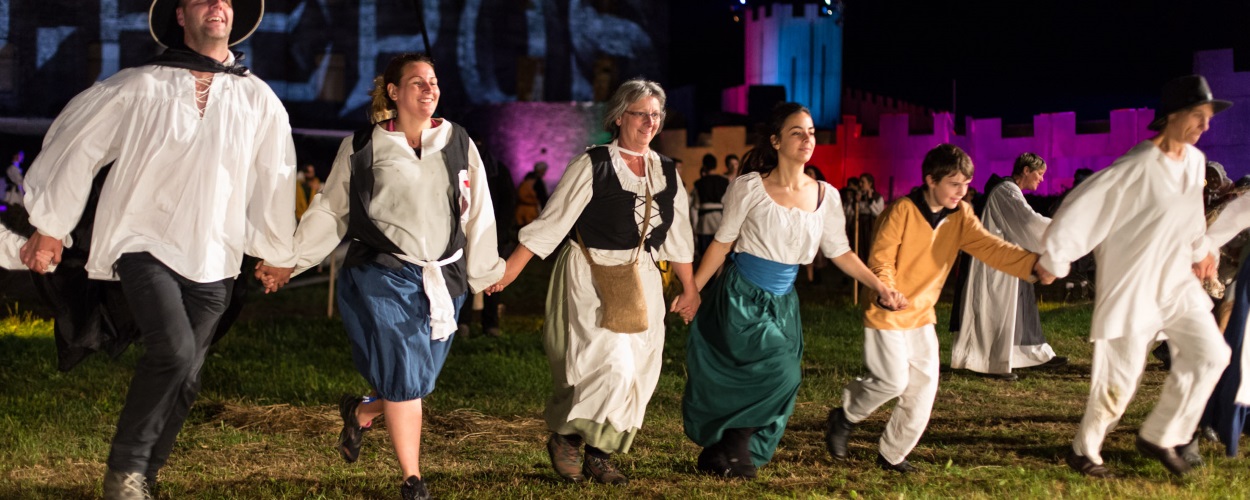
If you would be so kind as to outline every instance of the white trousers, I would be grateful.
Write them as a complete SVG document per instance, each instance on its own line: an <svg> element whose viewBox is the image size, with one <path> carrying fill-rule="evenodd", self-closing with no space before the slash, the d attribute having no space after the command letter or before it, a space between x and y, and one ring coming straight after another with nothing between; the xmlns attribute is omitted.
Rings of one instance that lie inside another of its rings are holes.
<svg viewBox="0 0 1250 500"><path fill-rule="evenodd" d="M1139 435L1148 442L1163 447L1180 446L1190 441L1202 415L1209 397L1230 359L1231 351L1219 331L1210 311L1195 310L1182 313L1168 320L1163 329L1168 338L1172 364L1155 407L1143 422ZM1073 451L1101 465L1100 449L1105 436L1116 426L1134 395L1143 374L1148 353L1156 336L1156 332L1141 332L1117 338L1093 341L1090 394L1086 410L1073 444Z"/></svg>
<svg viewBox="0 0 1250 500"><path fill-rule="evenodd" d="M919 328L908 330L879 330L865 327L864 358L870 375L853 381L844 389L843 400L844 412L847 420L853 423L862 421L883 404L895 398L900 398L880 440L879 450L882 456L893 465L904 461L917 444L928 424L938 387L939 367L939 345L934 326L930 324Z"/></svg>

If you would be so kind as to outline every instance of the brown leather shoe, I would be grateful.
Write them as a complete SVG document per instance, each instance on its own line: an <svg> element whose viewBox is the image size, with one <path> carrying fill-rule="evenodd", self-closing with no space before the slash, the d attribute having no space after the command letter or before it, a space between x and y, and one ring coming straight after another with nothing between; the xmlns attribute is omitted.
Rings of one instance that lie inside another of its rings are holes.
<svg viewBox="0 0 1250 500"><path fill-rule="evenodd" d="M552 433L547 442L547 448L553 468L557 474L566 480L576 483L584 481L582 458L580 443L573 443L568 438L556 433Z"/></svg>
<svg viewBox="0 0 1250 500"><path fill-rule="evenodd" d="M600 458L590 455L586 455L583 467L583 474L592 478L601 483L613 485L624 485L628 483L628 478L621 473L616 467L610 458Z"/></svg>
<svg viewBox="0 0 1250 500"><path fill-rule="evenodd" d="M1074 451L1070 451L1064 460L1070 468L1084 475L1099 478L1111 478L1116 477L1102 464L1097 464L1087 457L1078 455Z"/></svg>
<svg viewBox="0 0 1250 500"><path fill-rule="evenodd" d="M1182 476L1191 470L1190 464L1183 459L1177 452L1175 448L1157 446L1138 435L1136 439L1136 447L1142 453L1161 462L1171 473L1177 476Z"/></svg>

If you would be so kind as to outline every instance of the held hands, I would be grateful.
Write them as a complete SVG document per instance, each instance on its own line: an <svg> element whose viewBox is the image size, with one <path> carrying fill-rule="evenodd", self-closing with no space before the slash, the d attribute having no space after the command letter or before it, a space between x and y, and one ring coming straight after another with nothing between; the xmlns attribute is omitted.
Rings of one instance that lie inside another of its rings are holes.
<svg viewBox="0 0 1250 500"><path fill-rule="evenodd" d="M701 298L699 293L694 290L685 290L682 294L675 298L671 304L670 311L679 314L685 323L689 325L701 303Z"/></svg>
<svg viewBox="0 0 1250 500"><path fill-rule="evenodd" d="M1046 269L1039 262L1034 265L1033 271L1042 285L1047 285L1051 284L1055 281L1056 277Z"/></svg>
<svg viewBox="0 0 1250 500"><path fill-rule="evenodd" d="M483 292L489 295L501 292L517 278L523 267L523 265L513 265L510 258L505 268L505 272L502 278L496 283L486 288Z"/></svg>
<svg viewBox="0 0 1250 500"><path fill-rule="evenodd" d="M908 301L902 293L894 289L882 286L884 287L877 290L877 305L888 310L895 311L906 310L910 305Z"/></svg>
<svg viewBox="0 0 1250 500"><path fill-rule="evenodd" d="M294 269L269 266L262 261L257 264L256 268L255 277L264 285L266 294L275 292L289 282L292 273Z"/></svg>
<svg viewBox="0 0 1250 500"><path fill-rule="evenodd" d="M21 262L32 271L42 274L52 271L54 266L60 263L63 249L63 244L61 240L46 235L37 230L21 248L19 255Z"/></svg>
<svg viewBox="0 0 1250 500"><path fill-rule="evenodd" d="M1217 278L1218 260L1214 253L1209 253L1203 260L1197 263L1193 264L1193 271L1200 281L1205 281Z"/></svg>

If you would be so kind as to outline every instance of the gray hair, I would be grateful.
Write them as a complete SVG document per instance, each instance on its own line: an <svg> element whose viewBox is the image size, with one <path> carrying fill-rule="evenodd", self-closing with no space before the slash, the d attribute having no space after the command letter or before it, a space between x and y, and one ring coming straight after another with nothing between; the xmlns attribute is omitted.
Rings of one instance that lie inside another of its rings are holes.
<svg viewBox="0 0 1250 500"><path fill-rule="evenodd" d="M1024 175L1026 168L1031 171L1041 171L1046 169L1047 165L1042 157L1032 152L1026 152L1018 156L1014 163L1012 176Z"/></svg>
<svg viewBox="0 0 1250 500"><path fill-rule="evenodd" d="M655 97L659 102L660 107L664 109L666 102L666 94L658 83L640 78L635 78L622 83L607 102L604 117L604 130L610 133L614 140L620 136L620 127L616 124L617 120L622 118L630 105L647 97Z"/></svg>

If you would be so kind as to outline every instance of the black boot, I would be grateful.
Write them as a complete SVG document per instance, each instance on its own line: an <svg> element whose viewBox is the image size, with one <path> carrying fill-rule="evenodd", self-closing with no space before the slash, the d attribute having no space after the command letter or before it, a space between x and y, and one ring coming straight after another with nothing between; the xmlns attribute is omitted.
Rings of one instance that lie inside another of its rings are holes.
<svg viewBox="0 0 1250 500"><path fill-rule="evenodd" d="M848 442L851 431L855 425L846 419L843 408L835 408L830 411L826 424L826 446L832 457L836 459L846 459L848 456Z"/></svg>
<svg viewBox="0 0 1250 500"><path fill-rule="evenodd" d="M724 452L723 441L704 448L698 457L696 466L698 471L720 477L729 477L731 472L728 460Z"/></svg>
<svg viewBox="0 0 1250 500"><path fill-rule="evenodd" d="M724 448L724 455L727 459L729 470L728 477L739 477L747 479L755 479L758 469L754 466L749 448L750 440L757 428L743 428L725 429L721 444Z"/></svg>

